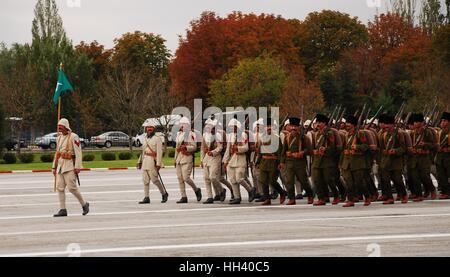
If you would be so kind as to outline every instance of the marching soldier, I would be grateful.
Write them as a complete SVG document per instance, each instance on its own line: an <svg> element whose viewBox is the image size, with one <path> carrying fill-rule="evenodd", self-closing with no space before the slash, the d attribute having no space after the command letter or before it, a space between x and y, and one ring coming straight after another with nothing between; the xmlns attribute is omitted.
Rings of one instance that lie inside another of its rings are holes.
<svg viewBox="0 0 450 277"><path fill-rule="evenodd" d="M312 148L312 144L310 138L307 134L302 135L300 132L300 119L292 116L289 120L288 128L289 132L286 134L282 148L281 155L281 164L280 168L286 170L286 187L289 201L288 201L287 205L296 205L295 186L296 179L300 180L300 184L305 190L309 204L313 204L313 193L308 181L307 170L307 155L310 155ZM302 193L300 189L298 193Z"/></svg>
<svg viewBox="0 0 450 277"><path fill-rule="evenodd" d="M193 156L197 148L196 141L195 133L191 131L191 125L189 119L186 117L182 117L180 120L180 129L177 135L176 141L175 163L181 196L181 199L176 203L188 203L188 200L186 192L186 184L192 187L196 195L197 201L201 201L202 196L200 187L199 189L190 177L194 165L193 162Z"/></svg>
<svg viewBox="0 0 450 277"><path fill-rule="evenodd" d="M369 150L368 139L364 131L355 129L358 124L358 119L352 115L346 116L347 133L345 138L343 155L341 155L340 166L341 172L347 187L347 200L343 207L350 207L354 206L355 201L358 197L358 192L361 192L365 198L364 206L367 206L371 204L371 197L369 194L368 189L365 183L365 171L368 167L366 158L365 157L365 152Z"/></svg>
<svg viewBox="0 0 450 277"><path fill-rule="evenodd" d="M67 216L65 190L68 186L69 191L75 196L81 205L83 210L82 214L87 215L89 211L89 203L85 202L76 184L78 177L82 167L82 153L79 136L71 131L68 119L62 118L58 123L58 134L56 152L52 168L53 174L56 179L60 208L59 212L53 216L56 217L63 217Z"/></svg>
<svg viewBox="0 0 450 277"><path fill-rule="evenodd" d="M261 143L261 129L263 125L263 121L262 118L261 118L254 122L252 127L253 131L252 133L253 139L253 143L249 144L250 149L252 152L250 156L251 165L251 170L254 187L256 188L256 193L255 198L257 199L256 202L263 202L262 195L261 196L262 190L262 189L259 182L259 167L256 166L256 161L259 154Z"/></svg>
<svg viewBox="0 0 450 277"><path fill-rule="evenodd" d="M338 149L336 143L337 139L334 131L328 127L329 118L326 115L318 114L316 116L316 125L317 131L313 133L313 137L312 142L313 142L312 173L312 177L314 185L317 191L318 199L314 204L314 206L320 206L325 205L328 198L329 191L329 187L335 186L335 177L337 176L336 169L336 157Z"/></svg>
<svg viewBox="0 0 450 277"><path fill-rule="evenodd" d="M412 155L411 160L411 183L414 187L413 190L416 196L416 198L412 201L421 201L426 198L431 194L431 199L436 199L436 189L433 184L431 179L432 151L435 145L434 140L434 135L430 129L425 124L423 114L411 114L411 121L413 124L413 129L410 134L413 145L410 151ZM421 184L423 184L425 191L425 195L423 195Z"/></svg>
<svg viewBox="0 0 450 277"><path fill-rule="evenodd" d="M404 182L403 181L402 171L404 166L404 155L406 151L406 143L405 138L401 132L397 129L394 128L395 120L394 116L385 114L380 119L382 130L379 135L379 139L380 155L381 155L379 168L380 168L381 185L383 194L382 199L384 199L383 204L394 204L394 199L392 194L391 179L402 204L408 202L408 198Z"/></svg>
<svg viewBox="0 0 450 277"><path fill-rule="evenodd" d="M260 138L261 140L260 150L258 152L258 156L256 160L256 167L259 168L259 181L263 191L263 197L264 201L261 205L271 205L271 198L269 194L269 187L273 185L273 189L279 193L280 197L280 204L284 203L286 198L286 194L279 184L277 183L278 173L278 168L282 146L279 136L274 132L272 130L272 125L271 120L272 119L268 118L265 128L265 133L262 134Z"/></svg>
<svg viewBox="0 0 450 277"><path fill-rule="evenodd" d="M137 166L138 169L142 170L142 174L144 186L144 192L145 198L138 204L150 204L150 199L149 195L150 189L150 181L157 186L162 196L161 204L167 202L168 198L168 193L164 186L159 178L159 169L163 166L162 162L163 150L163 138L159 137L155 132L156 127L154 123L149 123L144 126L147 134L143 142L141 155L140 155Z"/></svg>
<svg viewBox="0 0 450 277"><path fill-rule="evenodd" d="M436 157L436 161L437 177L439 185L441 189L441 193L439 199L450 199L450 186L449 182L450 174L450 113L444 112L441 118L440 128L438 135L439 148Z"/></svg>
<svg viewBox="0 0 450 277"><path fill-rule="evenodd" d="M233 117L228 124L228 127L232 128L232 132L229 135L227 141L227 147L223 158L223 162L233 187L233 195L236 197L230 201L230 204L240 204L241 200L240 186L243 186L247 190L249 197L248 199L251 203L254 199L254 190L245 181L245 177L247 165L246 154L249 148L248 145L248 139L246 133L241 130L241 123Z"/></svg>
<svg viewBox="0 0 450 277"><path fill-rule="evenodd" d="M205 133L204 131L201 147L201 165L203 169L204 180L206 189L207 197L208 197L204 204L210 204L214 203L213 192L213 186L215 189L215 191L219 192L219 199L222 203L225 199L226 195L226 190L221 187L220 180L222 162L222 158L221 154L223 147L221 134L216 132L217 120L208 119L205 123Z"/></svg>

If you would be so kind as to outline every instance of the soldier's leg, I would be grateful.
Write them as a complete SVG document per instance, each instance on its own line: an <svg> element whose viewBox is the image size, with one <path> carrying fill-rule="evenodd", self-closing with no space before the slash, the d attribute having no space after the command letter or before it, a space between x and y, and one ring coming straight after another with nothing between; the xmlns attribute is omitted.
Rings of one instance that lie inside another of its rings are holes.
<svg viewBox="0 0 450 277"><path fill-rule="evenodd" d="M287 195L288 199L292 200L295 199L295 183L296 171L300 170L294 166L296 165L292 162L287 162L289 163L286 163L285 173L286 181L285 185L287 190ZM297 193L301 193L301 190L300 192Z"/></svg>
<svg viewBox="0 0 450 277"><path fill-rule="evenodd" d="M336 187L337 187L339 191L340 196L344 201L346 198L346 194L347 194L346 190L345 185L342 181L341 174L339 169L338 167L335 171L336 175Z"/></svg>
<svg viewBox="0 0 450 277"><path fill-rule="evenodd" d="M149 193L150 181L151 181L150 179L149 172L146 170L142 170L142 176L144 187L144 195L145 197L149 197Z"/></svg>
<svg viewBox="0 0 450 277"><path fill-rule="evenodd" d="M336 182L335 178L336 176L335 169L334 167L330 167L328 168L324 168L323 171L323 177L326 185L324 187L324 194L326 198L324 199L329 199L329 195L330 189L329 191L330 188L332 192L334 197L338 196L337 188L336 187L335 182Z"/></svg>
<svg viewBox="0 0 450 277"><path fill-rule="evenodd" d="M214 163L209 166L209 178L213 187L215 192L221 193L223 190L219 180L220 180L221 163L220 162L218 163Z"/></svg>
<svg viewBox="0 0 450 277"><path fill-rule="evenodd" d="M437 175L437 179L440 187L441 189L441 193L447 195L449 195L450 193L450 185L449 181L450 175L450 164L446 166L445 164L441 164L436 166Z"/></svg>
<svg viewBox="0 0 450 277"><path fill-rule="evenodd" d="M382 193L385 199L393 199L391 184L391 179L390 172L389 170L384 168L380 168L380 175L381 179Z"/></svg>
<svg viewBox="0 0 450 277"><path fill-rule="evenodd" d="M263 196L264 200L269 199L270 199L269 193L270 195L269 187L269 183L270 183L269 179L269 175L267 170L264 170L260 169L259 171L259 175L258 182L259 180L259 185L262 189Z"/></svg>
<svg viewBox="0 0 450 277"><path fill-rule="evenodd" d="M190 177L193 167L193 163L190 162L183 165L182 164L182 168L183 174L184 182L191 186L191 187L194 191L194 192L198 191L198 188Z"/></svg>
<svg viewBox="0 0 450 277"><path fill-rule="evenodd" d="M229 165L227 172L228 172L228 176L232 185L233 190L232 190L235 197L236 198L241 198L240 187L240 185L238 181L237 170L237 168L235 167L230 167Z"/></svg>
<svg viewBox="0 0 450 277"><path fill-rule="evenodd" d="M342 175L345 181L347 194L347 201L354 202L355 198L357 195L355 189L355 185L352 174L350 170L342 170Z"/></svg>
<svg viewBox="0 0 450 277"><path fill-rule="evenodd" d="M423 192L421 182L419 175L419 170L416 166L416 168L410 168L412 167L408 168L408 173L411 187L411 191L415 196L419 197L423 197Z"/></svg>
<svg viewBox="0 0 450 277"><path fill-rule="evenodd" d="M212 192L212 188L210 176L210 166L204 166L203 170L204 180L206 192L207 198L213 198Z"/></svg>
<svg viewBox="0 0 450 277"><path fill-rule="evenodd" d="M296 179L300 182L301 186L300 190L298 191L296 192L300 194L302 193L302 190L304 190L307 197L314 197L314 194L308 179L306 167L306 162L302 163L299 164L299 168L296 168L298 169L294 171Z"/></svg>
<svg viewBox="0 0 450 277"><path fill-rule="evenodd" d="M351 172L354 185L354 186L358 187L357 190L357 191L361 192L365 199L371 199L370 196L368 187L366 183L365 184L365 180L367 172L364 168L363 170L356 170Z"/></svg>
<svg viewBox="0 0 450 277"><path fill-rule="evenodd" d="M236 169L236 178L238 183L248 191L246 192L250 192L252 191L252 187L246 183L248 182L245 181L246 175L246 168L244 167L239 167L237 168Z"/></svg>
<svg viewBox="0 0 450 277"><path fill-rule="evenodd" d="M364 171L366 184L367 184L367 188L369 192L370 195L374 195L378 194L378 192L375 183L374 178L372 172L372 167L370 167L370 168Z"/></svg>
<svg viewBox="0 0 450 277"><path fill-rule="evenodd" d="M179 184L180 193L182 198L188 197L187 196L185 186L184 178L183 173L182 166L181 164L177 164L176 168L177 176Z"/></svg>
<svg viewBox="0 0 450 277"><path fill-rule="evenodd" d="M66 201L65 192L66 184L64 179L63 174L58 173L56 179L57 177L57 188L59 201L60 209L66 209Z"/></svg>
<svg viewBox="0 0 450 277"><path fill-rule="evenodd" d="M84 206L86 203L83 198L77 186L76 181L76 176L73 170L68 172L64 173L63 176L66 184L69 190L77 199L81 205L82 206Z"/></svg>
<svg viewBox="0 0 450 277"><path fill-rule="evenodd" d="M423 185L424 185L425 191L431 193L435 193L436 191L436 189L431 179L431 169L429 165L420 165L419 168L419 177Z"/></svg>
<svg viewBox="0 0 450 277"><path fill-rule="evenodd" d="M313 168L312 171L312 177L316 193L317 193L318 199L323 200L325 200L325 193L323 188L324 184L323 174L322 169L318 168Z"/></svg>
<svg viewBox="0 0 450 277"><path fill-rule="evenodd" d="M398 196L402 197L407 196L407 194L405 186L403 180L402 171L400 170L392 170L391 172L390 170L390 175L396 189L397 193Z"/></svg>

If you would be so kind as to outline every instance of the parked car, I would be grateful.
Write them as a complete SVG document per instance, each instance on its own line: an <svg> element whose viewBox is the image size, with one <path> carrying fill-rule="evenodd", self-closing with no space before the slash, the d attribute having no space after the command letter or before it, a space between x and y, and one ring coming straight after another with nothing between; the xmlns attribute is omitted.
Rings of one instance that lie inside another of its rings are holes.
<svg viewBox="0 0 450 277"><path fill-rule="evenodd" d="M57 138L58 133L54 132L55 133L50 133L45 135L41 137L37 137L35 140L35 145L40 147L44 149L52 149L52 150L56 148L56 144ZM85 138L80 138L80 144L82 148L86 147L87 143L88 145L88 140L84 139Z"/></svg>
<svg viewBox="0 0 450 277"><path fill-rule="evenodd" d="M126 134L122 132L118 131L111 131L102 134L98 136L95 136L91 138L91 144L100 148L104 147L109 148L113 146L124 146L128 147L129 145L129 136Z"/></svg>
<svg viewBox="0 0 450 277"><path fill-rule="evenodd" d="M19 144L17 138L9 138L4 141L4 146L7 150L11 151L13 150L17 150ZM20 148L27 148L28 146L25 139L20 139Z"/></svg>
<svg viewBox="0 0 450 277"><path fill-rule="evenodd" d="M138 134L134 137L132 139L132 145L136 147L138 147L142 146L143 140L144 142L145 134L146 133L141 133L143 134Z"/></svg>

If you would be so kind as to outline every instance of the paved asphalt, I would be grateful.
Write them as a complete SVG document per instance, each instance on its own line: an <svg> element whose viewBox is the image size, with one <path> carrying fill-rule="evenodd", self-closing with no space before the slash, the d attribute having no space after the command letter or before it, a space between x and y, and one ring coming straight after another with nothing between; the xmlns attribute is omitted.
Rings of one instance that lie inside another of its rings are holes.
<svg viewBox="0 0 450 277"><path fill-rule="evenodd" d="M241 205L235 206L228 205L228 199L222 204L205 205L196 201L193 191L188 188L189 204L175 204L180 196L174 168L165 168L161 173L169 194L169 203L160 203L161 197L155 186L151 186L151 205L137 205L143 196L140 172L133 170L123 171L81 172L81 192L91 205L91 213L81 217L81 208L72 195L67 195L69 218L53 218L52 214L58 211L57 195L52 192L53 182L51 174L45 173L0 175L0 256L224 256L367 256L371 255L390 256L450 256L450 201L440 200L385 206L377 202L365 208L360 204L353 208L343 208L342 204L335 206L314 207L301 201L295 206L282 206L275 202L271 207L263 207L256 203L248 203L246 197ZM202 171L196 168L196 183L203 188Z"/></svg>

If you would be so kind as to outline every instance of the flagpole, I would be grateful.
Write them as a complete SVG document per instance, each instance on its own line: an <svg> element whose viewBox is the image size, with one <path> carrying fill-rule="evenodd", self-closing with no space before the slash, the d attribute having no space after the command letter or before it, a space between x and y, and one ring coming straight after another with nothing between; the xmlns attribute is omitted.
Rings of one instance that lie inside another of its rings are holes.
<svg viewBox="0 0 450 277"><path fill-rule="evenodd" d="M61 114L61 96L59 96L58 99L58 103L57 120L57 127L56 131L58 134L58 124L60 120ZM54 183L54 192L56 192L57 182L57 174L55 174ZM61 63L60 65L60 69L61 71L63 67L63 63ZM57 156L55 152L55 159L56 157Z"/></svg>

